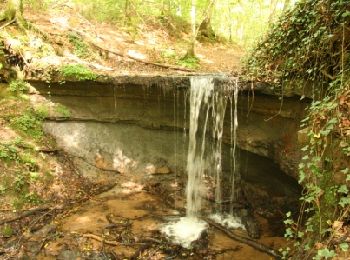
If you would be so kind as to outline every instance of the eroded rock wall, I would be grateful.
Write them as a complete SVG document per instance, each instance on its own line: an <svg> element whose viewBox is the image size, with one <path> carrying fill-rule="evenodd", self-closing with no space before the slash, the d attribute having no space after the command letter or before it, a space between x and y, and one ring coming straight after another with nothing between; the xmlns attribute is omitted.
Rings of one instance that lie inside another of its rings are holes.
<svg viewBox="0 0 350 260"><path fill-rule="evenodd" d="M159 174L172 181L182 179L182 183L186 183L186 175L189 116L189 77L160 78L120 78L114 82L76 82L54 83L32 82L36 90L31 97L35 106L47 106L49 114L44 127L46 131L56 138L58 145L68 152L82 173L93 180L100 180L102 175L109 177L115 174L132 173L136 176L147 176L152 179ZM298 152L297 133L305 104L294 98L285 98L282 102L278 97L255 92L241 91L238 98L238 109L237 156L238 172L237 187L242 190L246 200L256 209L267 209L278 214L285 209L290 210L291 205L296 205L300 190L296 180L296 168L299 156ZM223 192L229 194L231 185L230 177L232 172L231 133L233 105L228 98L225 116L222 152ZM205 196L210 196L210 190L204 189ZM209 139L205 145L212 145Z"/></svg>
<svg viewBox="0 0 350 260"><path fill-rule="evenodd" d="M187 92L190 83L187 77L163 78L155 77L120 78L114 84L110 83L82 82L52 83L50 85L40 82L33 82L40 95L32 96L37 101L45 98L51 102L61 104L70 110L69 120L97 122L124 123L133 124L148 129L185 131L188 127L188 116L189 108ZM297 134L300 120L303 116L307 102L300 101L297 97L286 97L281 100L276 96L267 95L260 92L254 92L242 91L239 95L238 107L239 123L237 141L240 148L258 155L269 158L279 165L282 171L295 178L297 174L297 166L299 158L299 146L297 142ZM231 105L228 101L225 119L223 142L231 145ZM50 117L55 120L64 119L57 109L51 108Z"/></svg>

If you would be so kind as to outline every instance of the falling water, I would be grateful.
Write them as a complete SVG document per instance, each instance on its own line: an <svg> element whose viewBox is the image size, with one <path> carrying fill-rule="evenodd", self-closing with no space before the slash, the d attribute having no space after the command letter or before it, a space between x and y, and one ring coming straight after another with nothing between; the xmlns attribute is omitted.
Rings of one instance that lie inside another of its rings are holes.
<svg viewBox="0 0 350 260"><path fill-rule="evenodd" d="M189 144L187 164L188 183L187 184L187 216L192 217L196 216L199 214L201 207L201 189L204 189L202 179L208 163L206 159L206 136L210 109L213 102L214 85L212 77L196 77L191 78L190 99L189 135Z"/></svg>
<svg viewBox="0 0 350 260"><path fill-rule="evenodd" d="M237 113L238 93L238 79L235 79L235 85L233 91L234 92L233 97L233 103L231 97L231 160L233 164L231 176L232 183L231 184L231 191L230 202L232 203L235 199L235 182L237 173L236 156L236 142L237 136L238 120ZM234 104L233 115L233 119L232 116L232 103Z"/></svg>
<svg viewBox="0 0 350 260"><path fill-rule="evenodd" d="M175 223L168 225L163 228L163 232L174 238L175 241L187 247L194 240L198 239L203 230L207 227L206 223L198 218L201 213L203 192L208 192L209 188L204 180L207 177L211 177L214 181L214 196L216 204L214 219L219 219L223 221L231 221L221 217L222 211L221 207L222 197L221 185L222 173L222 159L221 155L223 130L224 121L227 99L222 91L216 91L213 77L192 77L190 80L191 84L190 91L190 114L188 119L189 125L189 142L187 164L188 183L187 184L187 200L186 217ZM235 156L236 144L236 132L238 124L237 115L237 103L238 89L235 85L234 94L234 110L233 125L231 133L233 142L232 158L234 167L233 174L236 170ZM232 176L232 186L230 200L234 199L234 176ZM235 218L233 221L239 222Z"/></svg>

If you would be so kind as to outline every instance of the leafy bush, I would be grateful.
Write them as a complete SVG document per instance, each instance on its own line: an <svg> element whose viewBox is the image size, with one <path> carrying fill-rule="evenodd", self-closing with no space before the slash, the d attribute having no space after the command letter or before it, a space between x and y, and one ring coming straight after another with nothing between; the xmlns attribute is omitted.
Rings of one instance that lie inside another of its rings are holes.
<svg viewBox="0 0 350 260"><path fill-rule="evenodd" d="M11 226L10 226L6 224L6 226L5 224L1 231L2 236L7 238L12 236L14 232Z"/></svg>
<svg viewBox="0 0 350 260"><path fill-rule="evenodd" d="M64 78L74 78L80 81L89 80L96 80L97 76L95 73L88 68L80 64L77 64L73 65L64 65L64 66L60 68L60 72Z"/></svg>
<svg viewBox="0 0 350 260"><path fill-rule="evenodd" d="M0 143L0 160L2 160L6 162L17 160L18 160L19 157L17 148L11 144L6 144Z"/></svg>
<svg viewBox="0 0 350 260"><path fill-rule="evenodd" d="M89 55L89 47L78 35L71 33L68 36L70 42L74 47L74 52L78 57L83 58L87 58Z"/></svg>
<svg viewBox="0 0 350 260"><path fill-rule="evenodd" d="M298 2L294 9L287 12L271 29L264 40L259 43L247 60L247 71L253 78L273 83L274 88L283 90L287 84L302 85L308 84L312 86L311 104L307 111L307 116L302 121L300 126L307 135L307 140L301 149L302 157L299 164L299 182L304 188L301 198L301 212L297 222L293 220L291 212L287 214L285 236L293 242L292 247L282 250L283 259L329 259L348 250L348 242L339 243L346 240L346 231L348 227L348 213L350 209L350 193L347 185L350 180L350 134L349 130L350 76L350 37L348 25L350 21L350 8L348 1L336 0L306 0Z"/></svg>
<svg viewBox="0 0 350 260"><path fill-rule="evenodd" d="M12 127L19 130L24 133L34 138L39 138L43 136L42 123L43 119L48 115L43 111L39 112L37 112L33 109L31 108L27 110L19 117L12 118L10 122Z"/></svg>
<svg viewBox="0 0 350 260"><path fill-rule="evenodd" d="M293 79L312 80L327 84L335 79L342 70L341 64L343 56L342 47L345 52L350 51L349 38L348 34L344 35L343 33L350 20L350 13L348 1L336 0L308 0L298 2L294 8L283 15L278 22L274 25L266 36L253 50L247 62L248 71L255 77L268 81L275 82L277 78L280 82ZM344 61L346 66L349 67L349 61Z"/></svg>
<svg viewBox="0 0 350 260"><path fill-rule="evenodd" d="M182 66L192 69L195 69L199 67L200 66L199 63L200 60L196 57L189 57L185 56L184 58L180 59L177 63Z"/></svg>
<svg viewBox="0 0 350 260"><path fill-rule="evenodd" d="M25 82L22 80L14 80L10 82L9 86L9 90L14 93L18 95L19 94L21 94L28 93L29 89L29 84Z"/></svg>
<svg viewBox="0 0 350 260"><path fill-rule="evenodd" d="M70 111L66 106L59 104L55 106L55 108L56 112L60 114L60 116L68 118L69 116L70 118Z"/></svg>

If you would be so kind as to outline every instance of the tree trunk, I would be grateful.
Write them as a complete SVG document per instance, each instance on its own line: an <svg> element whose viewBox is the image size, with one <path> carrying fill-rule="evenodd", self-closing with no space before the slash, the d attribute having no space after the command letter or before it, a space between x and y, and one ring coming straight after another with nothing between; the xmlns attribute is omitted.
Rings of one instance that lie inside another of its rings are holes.
<svg viewBox="0 0 350 260"><path fill-rule="evenodd" d="M191 2L191 20L192 34L192 38L191 43L185 57L195 57L195 43L196 39L201 27L196 28L196 2L197 1L193 0ZM204 18L202 22L201 21L201 25L206 22L208 24L205 26L210 26L211 29L210 21L212 10L213 5L214 7L215 1L216 0L211 0L209 3L207 8L203 16Z"/></svg>
<svg viewBox="0 0 350 260"><path fill-rule="evenodd" d="M210 39L214 39L215 37L215 33L211 25L211 19L213 11L213 8L215 4L215 0L211 0L209 3L203 20L199 27L199 31L200 35L206 37Z"/></svg>
<svg viewBox="0 0 350 260"><path fill-rule="evenodd" d="M191 19L192 37L191 42L188 50L185 56L186 57L195 57L195 50L196 32L196 2L197 1L193 0L191 2Z"/></svg>

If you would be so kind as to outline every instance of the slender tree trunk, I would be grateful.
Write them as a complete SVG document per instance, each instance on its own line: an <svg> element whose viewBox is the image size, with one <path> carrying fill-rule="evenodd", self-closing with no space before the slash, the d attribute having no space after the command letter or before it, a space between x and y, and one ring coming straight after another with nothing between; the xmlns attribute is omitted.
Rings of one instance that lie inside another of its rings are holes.
<svg viewBox="0 0 350 260"><path fill-rule="evenodd" d="M196 2L197 1L193 0L191 2L191 20L192 36L191 43L186 55L186 57L195 57L195 45L196 39L201 27L196 28ZM201 25L205 22L207 22L207 25L210 26L210 18L212 11L212 7L214 6L215 2L215 0L211 0L208 5L206 10L203 16L205 17L201 23Z"/></svg>
<svg viewBox="0 0 350 260"><path fill-rule="evenodd" d="M191 12L190 17L191 15L191 22L192 36L190 45L186 55L186 57L195 57L195 50L196 32L196 2L195 0L191 0Z"/></svg>
<svg viewBox="0 0 350 260"><path fill-rule="evenodd" d="M211 0L208 4L205 14L204 13L204 18L199 27L200 35L211 39L215 38L215 33L213 29L212 30L211 21L212 15L215 4L215 0Z"/></svg>

